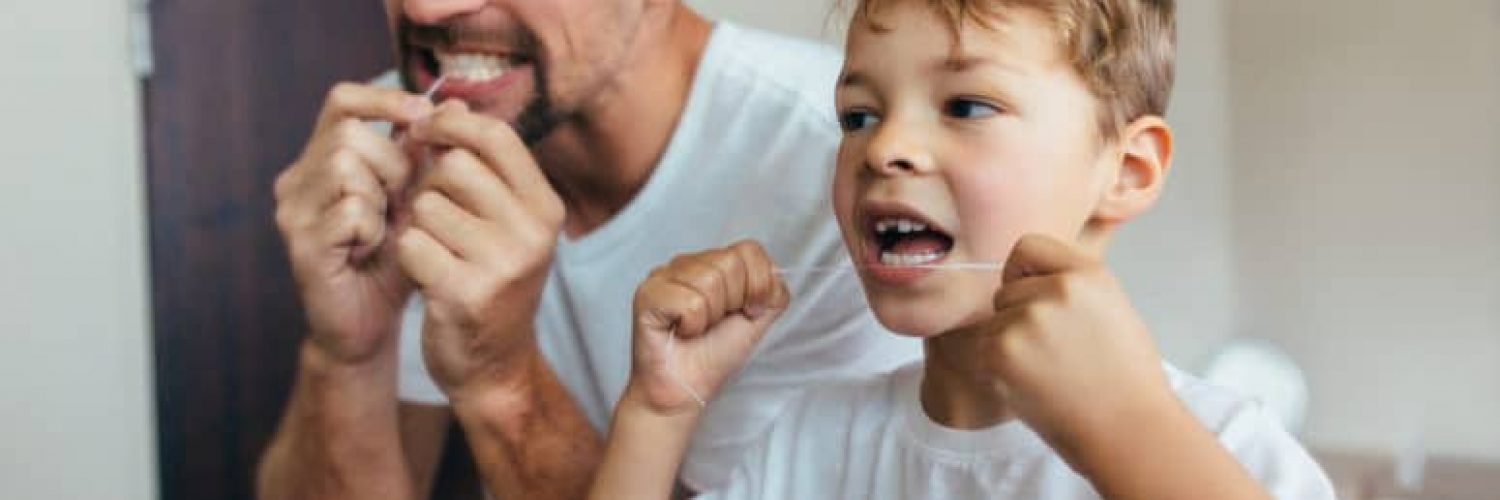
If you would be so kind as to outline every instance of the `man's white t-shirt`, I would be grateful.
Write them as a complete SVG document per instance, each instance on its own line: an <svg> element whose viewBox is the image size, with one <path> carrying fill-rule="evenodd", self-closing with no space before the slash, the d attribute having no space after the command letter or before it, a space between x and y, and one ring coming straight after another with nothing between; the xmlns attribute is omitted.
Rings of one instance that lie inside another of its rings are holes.
<svg viewBox="0 0 1500 500"><path fill-rule="evenodd" d="M920 361L891 373L819 387L789 406L734 471L727 486L698 498L715 500L804 499L916 500L921 499L994 499L999 498L1077 500L1100 498L1086 479L1074 472L1037 434L1020 421L1011 421L988 429L965 431L942 426L929 418L920 405L919 392L923 366ZM1167 366L1169 380L1179 398L1260 483L1279 500L1335 500L1335 494L1324 472L1293 437L1281 427L1278 420L1260 405Z"/></svg>
<svg viewBox="0 0 1500 500"><path fill-rule="evenodd" d="M832 100L841 57L831 48L718 22L704 52L683 114L666 151L645 186L625 209L595 231L577 240L561 239L535 323L542 351L596 429L605 429L627 380L631 361L631 306L635 289L651 270L678 254L720 247L748 237L762 242L781 267L837 264L848 260L828 201L835 155L840 136ZM921 355L919 343L886 333L873 319L854 274L789 279L794 301L742 371L711 403L693 440L682 474L687 485L699 490L721 486L744 452L766 429L782 408L809 386L896 369ZM447 404L427 373L420 351L421 304L419 299L409 306L403 322L399 394L406 403Z"/></svg>

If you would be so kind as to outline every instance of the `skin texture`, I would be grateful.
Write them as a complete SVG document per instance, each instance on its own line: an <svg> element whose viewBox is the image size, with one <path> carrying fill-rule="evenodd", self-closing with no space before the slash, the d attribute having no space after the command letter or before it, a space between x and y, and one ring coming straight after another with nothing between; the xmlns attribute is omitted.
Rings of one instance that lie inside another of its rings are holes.
<svg viewBox="0 0 1500 500"><path fill-rule="evenodd" d="M602 450L602 441L538 350L532 324L558 236L584 236L622 209L648 179L678 120L711 25L674 0L389 0L385 3L408 92L346 82L331 90L305 150L276 180L277 218L310 323L290 404L259 468L257 494L262 498L422 498L428 492L443 437L454 421L463 426L487 488L500 498L577 498L584 494ZM435 106L410 92L431 68L417 64L433 50L492 54L514 59L512 83L480 92L445 85ZM417 290L427 299L421 344L430 373L451 402L451 409L401 404L396 399L397 336L402 308ZM395 124L396 137L377 135L365 124L376 120Z"/></svg>
<svg viewBox="0 0 1500 500"><path fill-rule="evenodd" d="M844 131L833 188L833 206L852 259L867 264L860 271L870 303L880 321L895 332L924 339L927 358L920 398L927 415L947 427L977 429L1020 418L1105 497L1112 499L1268 498L1266 493L1171 392L1148 329L1101 258L1115 228L1149 209L1159 196L1172 160L1172 132L1161 117L1141 116L1112 137L1101 137L1096 125L1100 104L1059 51L1061 44L1042 14L1022 8L1006 10L1004 20L988 28L972 22L955 29L922 1L891 2L868 18L856 17L849 34L845 70L837 94ZM657 373L654 352L637 350L635 374L615 415L610 442L592 498L664 498L699 411ZM1001 273L927 271L894 280L879 268L870 215L894 212L917 217L953 239L942 262L1005 264ZM672 310L701 304L732 304L750 288L700 287L700 295L668 296L649 280L640 288L653 310ZM704 341L723 336L726 342L756 337L731 307L710 306ZM699 368L691 382L706 398L744 359L728 359L720 369ZM674 261L665 273L695 275L694 267ZM637 343L660 333L637 324ZM689 353L678 352L679 366L692 361Z"/></svg>

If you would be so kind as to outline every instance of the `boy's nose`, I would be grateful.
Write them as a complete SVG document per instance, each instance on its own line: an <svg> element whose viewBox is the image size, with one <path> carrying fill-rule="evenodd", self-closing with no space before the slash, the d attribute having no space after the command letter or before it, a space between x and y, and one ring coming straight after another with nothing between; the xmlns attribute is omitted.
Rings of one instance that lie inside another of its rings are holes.
<svg viewBox="0 0 1500 500"><path fill-rule="evenodd" d="M453 17L474 12L484 6L487 0L402 0L402 9L405 16L413 22L418 24L429 25L439 24Z"/></svg>
<svg viewBox="0 0 1500 500"><path fill-rule="evenodd" d="M867 149L866 167L874 173L882 175L918 174L931 172L934 166L931 155L918 138L892 123L888 123L880 128L868 144Z"/></svg>

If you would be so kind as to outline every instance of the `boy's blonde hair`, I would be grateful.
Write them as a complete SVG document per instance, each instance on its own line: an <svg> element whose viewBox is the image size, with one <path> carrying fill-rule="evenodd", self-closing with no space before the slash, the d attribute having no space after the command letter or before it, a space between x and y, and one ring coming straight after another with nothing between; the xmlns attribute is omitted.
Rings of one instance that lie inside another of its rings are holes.
<svg viewBox="0 0 1500 500"><path fill-rule="evenodd" d="M1003 20L1003 8L1032 8L1047 16L1063 45L1061 53L1070 59L1072 66L1101 104L1100 131L1105 138L1113 139L1130 122L1147 115L1165 116L1174 80L1176 41L1175 0L921 0L947 18L956 34L960 26L968 20L989 28L995 20ZM913 0L858 0L857 18L873 23L872 15L880 6L895 1L917 1Z"/></svg>

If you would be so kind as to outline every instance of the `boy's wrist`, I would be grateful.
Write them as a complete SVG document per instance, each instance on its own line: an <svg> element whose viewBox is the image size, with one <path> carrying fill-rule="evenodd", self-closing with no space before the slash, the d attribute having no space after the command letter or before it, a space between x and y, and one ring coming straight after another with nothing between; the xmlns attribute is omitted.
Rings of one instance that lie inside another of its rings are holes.
<svg viewBox="0 0 1500 500"><path fill-rule="evenodd" d="M673 422L693 426L701 415L705 407L693 403L664 407L651 397L650 388L632 378L622 395L616 409L617 414L629 413L638 416L647 417L665 422Z"/></svg>

